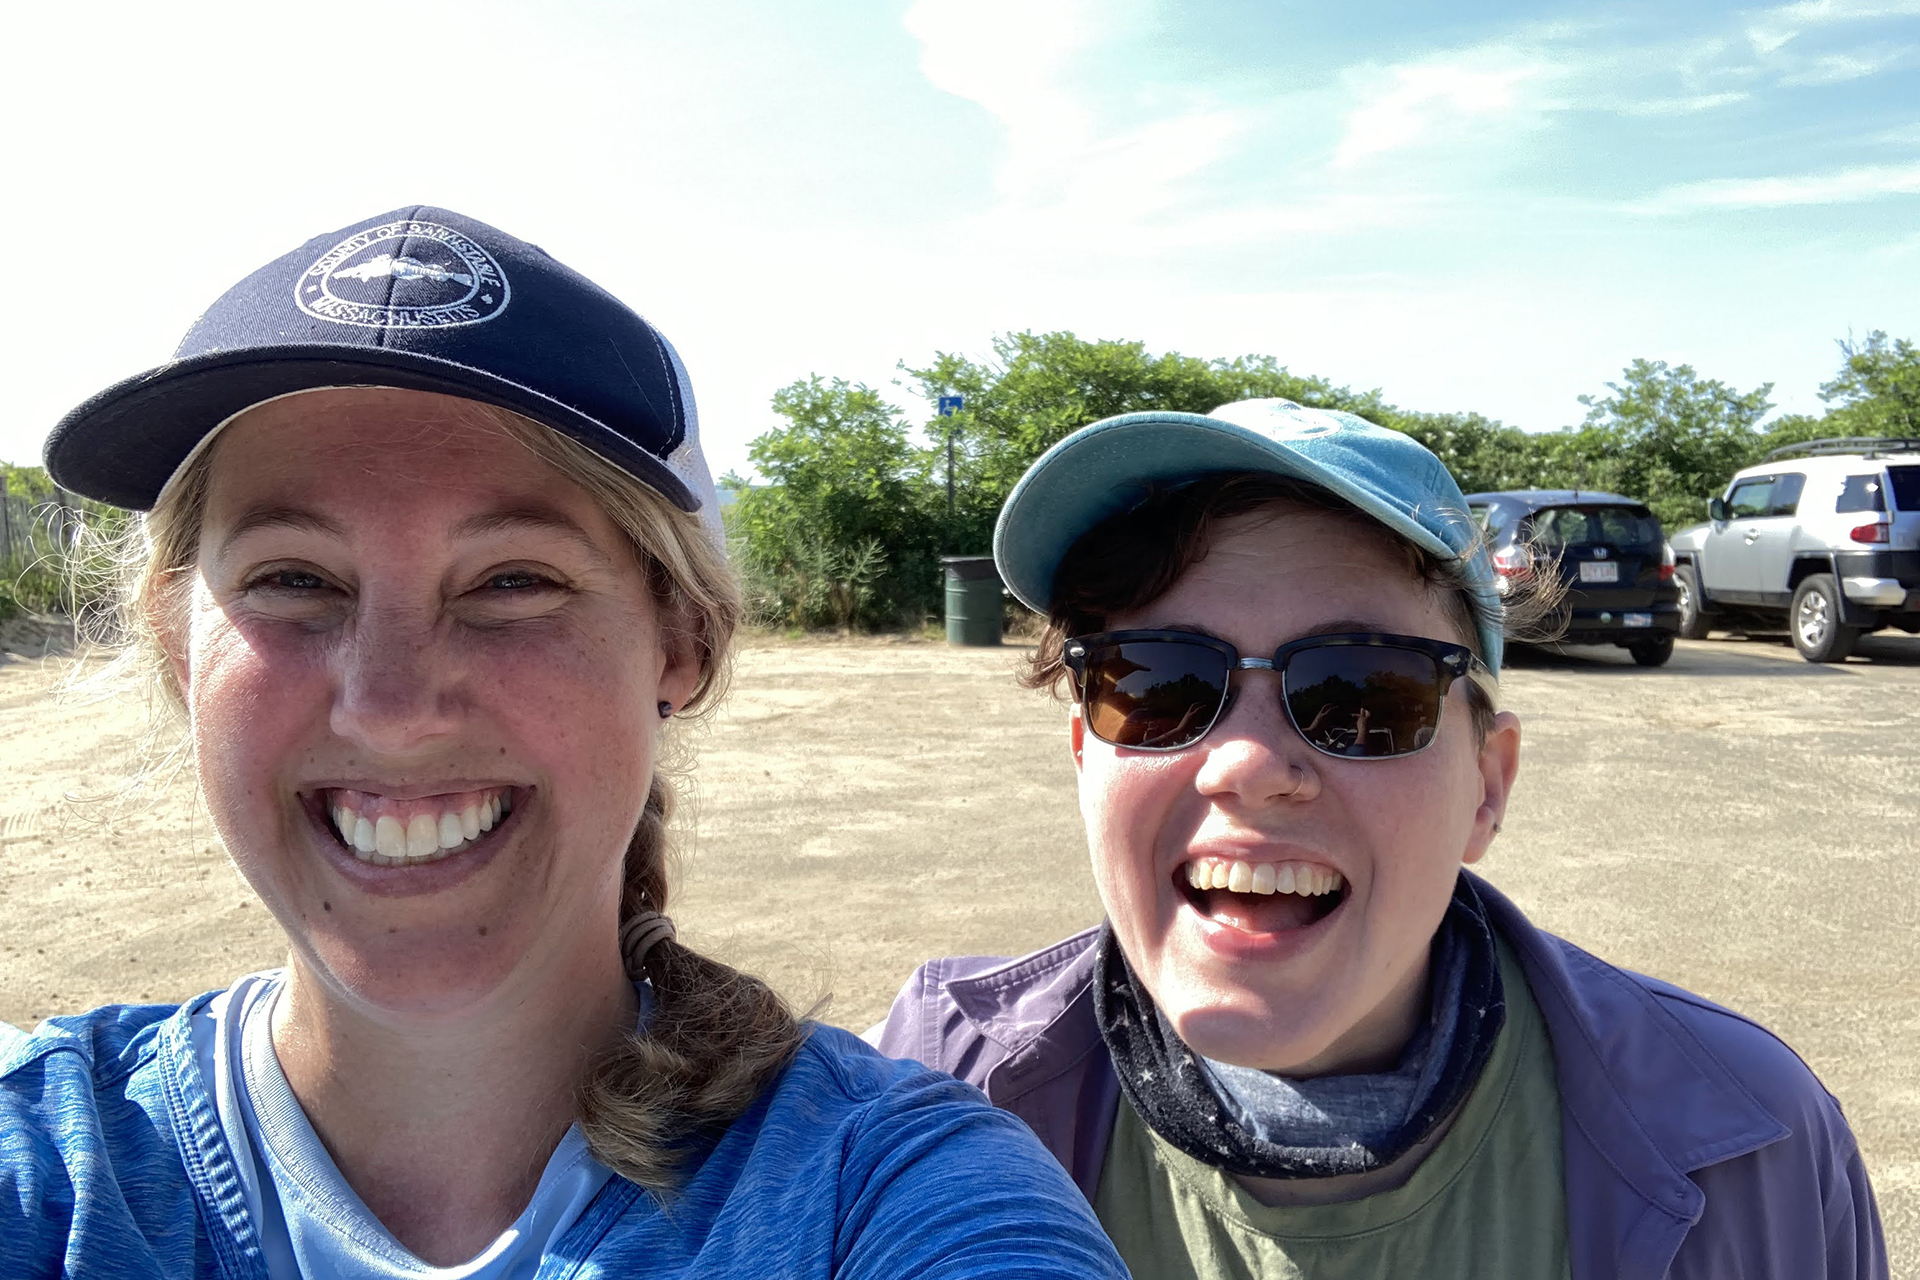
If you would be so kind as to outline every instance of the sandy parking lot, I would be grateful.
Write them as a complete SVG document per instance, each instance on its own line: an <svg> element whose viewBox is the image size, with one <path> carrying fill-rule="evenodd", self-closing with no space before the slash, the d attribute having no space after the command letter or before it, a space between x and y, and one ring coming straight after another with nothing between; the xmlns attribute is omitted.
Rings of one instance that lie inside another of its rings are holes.
<svg viewBox="0 0 1920 1280"><path fill-rule="evenodd" d="M1684 642L1668 669L1644 672L1610 650L1530 655L1512 664L1506 697L1528 726L1523 778L1506 830L1484 870L1542 923L1617 962L1670 979L1763 1020L1796 1046L1843 1102L1867 1153L1899 1275L1920 1264L1920 705L1920 639L1875 637L1844 667L1811 667L1778 641ZM830 1019L858 1029L874 1021L915 962L934 953L1022 951L1095 921L1059 706L1014 687L1008 674L1017 652L890 641L761 643L743 654L732 702L704 733L697 773L697 827L674 912L687 939L771 976L800 1002L831 990ZM184 779L112 799L131 766L142 718L137 704L61 705L51 694L68 665L61 659L0 659L0 1017L17 1024L115 999L178 999L279 958L272 923L225 863Z"/></svg>

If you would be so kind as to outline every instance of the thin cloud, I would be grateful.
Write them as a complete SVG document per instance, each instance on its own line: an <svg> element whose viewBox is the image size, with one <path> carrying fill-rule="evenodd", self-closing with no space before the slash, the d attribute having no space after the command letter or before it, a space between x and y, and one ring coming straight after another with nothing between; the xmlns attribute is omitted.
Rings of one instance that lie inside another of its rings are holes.
<svg viewBox="0 0 1920 1280"><path fill-rule="evenodd" d="M1270 98L1254 108L1224 104L1198 86L1170 93L1165 85L1130 82L1139 93L1125 99L1125 121L1115 119L1113 94L1103 95L1095 73L1125 59L1129 39L1144 34L1088 0L1036 7L1019 0L919 0L905 17L905 28L922 42L921 71L934 86L986 108L1005 131L1005 151L992 178L997 198L990 209L947 226L943 235L983 258L1044 264L1065 254L1145 263L1162 254L1270 245L1279 237L1333 237L1426 220L1435 202L1397 190L1381 195L1312 180L1314 147L1276 147L1272 132L1286 129L1287 109ZM1227 176L1257 151L1261 159L1257 177L1240 185ZM1472 85L1448 85L1452 95L1474 101ZM1009 61L1001 52L1017 44L1021 51Z"/></svg>
<svg viewBox="0 0 1920 1280"><path fill-rule="evenodd" d="M1920 0L1800 0L1769 10L1762 16L1769 20L1808 26L1920 14Z"/></svg>
<svg viewBox="0 0 1920 1280"><path fill-rule="evenodd" d="M1745 91L1730 91L1719 93L1647 100L1623 104L1617 109L1623 114L1635 116L1667 116L1691 114L1720 108L1748 100L1752 95Z"/></svg>
<svg viewBox="0 0 1920 1280"><path fill-rule="evenodd" d="M1095 42L1097 20L1090 4L1074 0L1048 5L1028 5L1015 0L920 0L904 15L904 27L922 43L920 70L935 87L983 107L1009 129L1014 149L1012 169L1022 171L1049 153L1083 144L1094 128L1093 114L1062 83L1063 72L1072 59Z"/></svg>
<svg viewBox="0 0 1920 1280"><path fill-rule="evenodd" d="M1801 0L1767 10L1745 32L1754 49L1763 54L1772 53L1794 39L1806 28L1852 22L1920 15L1920 0Z"/></svg>
<svg viewBox="0 0 1920 1280"><path fill-rule="evenodd" d="M1900 165L1861 166L1826 173L1752 179L1718 179L1670 187L1647 200L1627 206L1631 212L1653 214L1671 214L1703 211L1775 208L1856 203L1893 196L1920 194L1920 163Z"/></svg>
<svg viewBox="0 0 1920 1280"><path fill-rule="evenodd" d="M1869 257L1876 261L1899 262L1909 259L1920 260L1920 232L1916 232L1902 240L1879 246L1869 251Z"/></svg>
<svg viewBox="0 0 1920 1280"><path fill-rule="evenodd" d="M1533 62L1502 66L1474 66L1485 58L1474 57L1393 67L1390 88L1357 108L1348 118L1346 130L1334 152L1332 163L1336 169L1350 168L1364 160L1413 145L1437 131L1472 118L1507 115L1523 106L1519 87L1544 75L1546 67Z"/></svg>
<svg viewBox="0 0 1920 1280"><path fill-rule="evenodd" d="M1076 86L1072 74L1076 60L1114 36L1118 22L1086 0L1035 5L1019 0L919 0L905 16L904 26L922 42L921 71L935 87L986 108L1006 130L1008 152L995 177L996 189L1010 207L1029 209L1109 203L1122 196L1136 212L1164 208L1181 200L1181 183L1226 155L1244 123L1238 112L1205 105L1174 111L1131 128L1102 127L1101 112Z"/></svg>
<svg viewBox="0 0 1920 1280"><path fill-rule="evenodd" d="M1167 94L1171 104L1141 119L1138 114L1123 124L1112 121L1112 104L1083 82L1084 61L1131 34L1124 16L1084 0L1038 6L1018 0L919 0L905 16L905 27L922 42L921 71L936 87L986 108L1004 129L1007 150L993 177L997 201L990 210L948 230L983 253L1066 250L1142 255L1169 248L1213 245L1246 214L1272 213L1256 206L1247 211L1209 199L1212 172L1241 148L1258 114L1219 104L1197 89ZM1295 210L1303 223L1321 222L1322 214Z"/></svg>
<svg viewBox="0 0 1920 1280"><path fill-rule="evenodd" d="M1132 234L1158 250L1272 242L1276 236L1348 235L1364 230L1394 226L1405 227L1431 220L1445 202L1414 194L1384 195L1330 192L1304 193L1287 202L1254 203L1193 214L1165 226L1143 228Z"/></svg>
<svg viewBox="0 0 1920 1280"><path fill-rule="evenodd" d="M1841 83L1873 75L1892 65L1899 57L1899 53L1887 53L1877 57L1861 57L1844 54L1832 54L1820 56L1803 69L1781 77L1779 84L1790 86L1817 86Z"/></svg>

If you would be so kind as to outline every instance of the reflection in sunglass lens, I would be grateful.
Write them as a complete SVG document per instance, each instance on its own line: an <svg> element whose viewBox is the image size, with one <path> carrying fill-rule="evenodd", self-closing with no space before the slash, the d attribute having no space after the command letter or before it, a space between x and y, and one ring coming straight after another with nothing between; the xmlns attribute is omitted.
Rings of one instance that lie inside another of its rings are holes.
<svg viewBox="0 0 1920 1280"><path fill-rule="evenodd" d="M1118 746L1170 749L1192 744L1206 732L1217 715L1227 688L1229 664L1225 654L1201 645L1167 641L1139 641L1105 645L1089 653L1086 663L1084 704L1090 730L1100 739Z"/></svg>
<svg viewBox="0 0 1920 1280"><path fill-rule="evenodd" d="M1328 754L1353 757L1383 757L1409 753L1426 746L1436 732L1440 710L1440 671L1435 658L1417 651L1372 645L1331 645L1296 652L1288 662L1284 682L1288 709L1296 726L1311 745Z"/></svg>

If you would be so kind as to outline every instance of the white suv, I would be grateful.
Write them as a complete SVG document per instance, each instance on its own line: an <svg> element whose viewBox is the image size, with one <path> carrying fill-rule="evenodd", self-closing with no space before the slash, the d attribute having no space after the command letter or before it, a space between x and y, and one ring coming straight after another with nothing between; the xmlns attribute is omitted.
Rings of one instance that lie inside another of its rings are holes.
<svg viewBox="0 0 1920 1280"><path fill-rule="evenodd" d="M1920 633L1920 438L1817 440L1773 451L1761 464L1737 472L1724 495L1709 502L1709 522L1682 530L1670 539L1676 561L1675 578L1680 594L1682 637L1701 638L1715 625L1787 627L1799 652L1811 662L1843 661L1859 634L1889 626Z"/></svg>

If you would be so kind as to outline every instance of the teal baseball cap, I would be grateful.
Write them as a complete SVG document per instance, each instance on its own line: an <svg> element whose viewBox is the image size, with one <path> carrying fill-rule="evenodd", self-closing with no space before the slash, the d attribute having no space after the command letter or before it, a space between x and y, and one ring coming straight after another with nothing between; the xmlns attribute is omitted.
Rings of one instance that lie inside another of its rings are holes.
<svg viewBox="0 0 1920 1280"><path fill-rule="evenodd" d="M1068 549L1086 532L1143 501L1150 487L1175 485L1217 472L1267 472L1324 488L1451 568L1469 596L1487 667L1498 674L1504 649L1504 611L1483 539L1456 481L1436 456L1410 436L1342 411L1312 409L1282 398L1233 402L1205 415L1157 411L1120 415L1085 426L1055 444L1032 465L1013 488L998 517L993 540L994 559L1004 582L1017 598L1043 616L1050 611L1055 575Z"/></svg>

